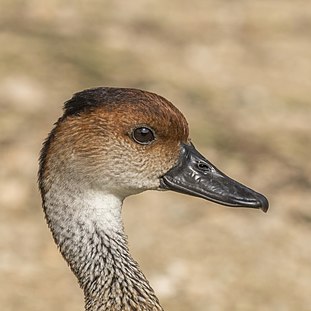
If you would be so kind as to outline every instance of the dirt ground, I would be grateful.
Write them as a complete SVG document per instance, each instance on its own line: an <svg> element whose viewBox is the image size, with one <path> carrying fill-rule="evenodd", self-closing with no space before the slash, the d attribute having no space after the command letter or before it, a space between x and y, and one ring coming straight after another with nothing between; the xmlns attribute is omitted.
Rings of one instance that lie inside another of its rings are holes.
<svg viewBox="0 0 311 311"><path fill-rule="evenodd" d="M162 0L102 1L0 0L0 149L0 309L4 311L60 311L83 310L83 296L74 278L55 247L44 220L36 180L38 154L43 140L61 112L62 104L76 91L95 86L125 86L145 89L158 93L172 101L186 116L190 124L192 140L205 156L223 171L267 196L272 206L267 214L254 210L224 208L203 200L172 193L150 192L126 199L123 214L132 253L153 286L166 310L177 311L271 311L311 311L311 99L311 2L283 0L226 1L220 0L166 1Z"/></svg>

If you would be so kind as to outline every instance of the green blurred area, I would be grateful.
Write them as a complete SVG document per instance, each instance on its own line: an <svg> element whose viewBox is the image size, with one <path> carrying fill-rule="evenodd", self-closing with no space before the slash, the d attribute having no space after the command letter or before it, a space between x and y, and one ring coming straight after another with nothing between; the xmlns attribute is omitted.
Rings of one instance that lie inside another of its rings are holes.
<svg viewBox="0 0 311 311"><path fill-rule="evenodd" d="M151 282L166 310L301 311L310 310L311 302L311 160L311 107L310 100L311 78L311 1L252 1L198 0L190 1L139 0L127 1L8 1L1 0L0 23L0 234L0 310L66 311L83 309L83 298L74 278L56 250L44 221L36 185L37 157L43 140L61 112L62 104L76 91L95 86L121 86L141 88L160 94L174 103L185 115L189 122L192 140L208 158L222 170L268 196L272 207L266 216L256 211L226 209L198 199L175 194L150 192L128 199L124 211L125 224L133 253Z"/></svg>

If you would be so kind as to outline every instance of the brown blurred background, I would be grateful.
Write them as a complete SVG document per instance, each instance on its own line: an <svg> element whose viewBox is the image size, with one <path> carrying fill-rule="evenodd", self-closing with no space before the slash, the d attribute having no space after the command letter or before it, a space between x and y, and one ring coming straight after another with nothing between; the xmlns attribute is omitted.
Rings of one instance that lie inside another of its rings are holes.
<svg viewBox="0 0 311 311"><path fill-rule="evenodd" d="M165 309L173 311L233 311L303 311L311 310L311 102L311 1L273 0L235 1L213 0L171 1L159 0L103 1L1 0L0 23L0 242L0 309L4 311L60 311L83 310L83 295L71 273L55 247L44 220L36 183L37 161L41 143L61 112L62 104L76 91L95 86L125 86L145 89L158 93L172 101L186 116L190 124L192 140L206 157L228 174L268 196L272 208L265 214L257 210L228 209L199 199L172 193L149 192L125 200L124 218L132 252L156 291Z"/></svg>

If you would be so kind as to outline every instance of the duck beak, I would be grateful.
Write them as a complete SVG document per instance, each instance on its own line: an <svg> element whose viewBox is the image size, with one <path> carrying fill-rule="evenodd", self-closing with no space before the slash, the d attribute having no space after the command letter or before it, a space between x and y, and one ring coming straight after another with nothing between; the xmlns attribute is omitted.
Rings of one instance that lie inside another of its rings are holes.
<svg viewBox="0 0 311 311"><path fill-rule="evenodd" d="M193 144L182 144L181 149L181 153L177 164L164 175L160 179L160 188L162 189L171 190L182 193L203 198L223 205L234 207L242 207L257 208L267 212L269 205L268 201L265 196L251 189L227 176L219 170L199 153L195 148Z"/></svg>

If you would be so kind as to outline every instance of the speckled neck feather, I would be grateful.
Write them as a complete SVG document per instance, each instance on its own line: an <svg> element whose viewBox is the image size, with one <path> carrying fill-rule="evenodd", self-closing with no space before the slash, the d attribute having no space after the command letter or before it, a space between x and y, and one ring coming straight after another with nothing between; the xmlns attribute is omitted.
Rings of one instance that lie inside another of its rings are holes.
<svg viewBox="0 0 311 311"><path fill-rule="evenodd" d="M52 188L44 197L44 207L48 224L53 234L54 239L66 261L77 278L85 296L85 310L90 311L144 310L149 311L163 310L151 287L137 264L130 255L127 244L127 239L124 233L121 218L121 200L109 195L99 195L95 193L88 194L78 191L70 192L66 195L63 189Z"/></svg>

